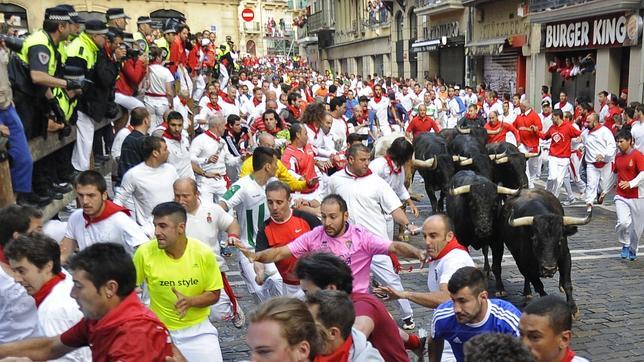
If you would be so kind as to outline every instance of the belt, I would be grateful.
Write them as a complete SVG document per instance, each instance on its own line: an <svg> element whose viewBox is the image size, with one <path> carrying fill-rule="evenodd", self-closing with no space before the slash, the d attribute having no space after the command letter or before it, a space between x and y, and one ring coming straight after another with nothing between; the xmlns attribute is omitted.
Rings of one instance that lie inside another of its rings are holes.
<svg viewBox="0 0 644 362"><path fill-rule="evenodd" d="M592 163L594 167L599 168L603 168L607 163L602 161L597 161Z"/></svg>
<svg viewBox="0 0 644 362"><path fill-rule="evenodd" d="M146 91L145 96L154 97L162 97L164 98L168 96L165 94L161 94L155 93L147 92Z"/></svg>

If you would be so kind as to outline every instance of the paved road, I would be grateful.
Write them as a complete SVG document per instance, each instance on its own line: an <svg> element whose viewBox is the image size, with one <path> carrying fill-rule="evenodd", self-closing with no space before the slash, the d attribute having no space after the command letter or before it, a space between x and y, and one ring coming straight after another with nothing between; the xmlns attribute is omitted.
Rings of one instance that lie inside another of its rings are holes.
<svg viewBox="0 0 644 362"><path fill-rule="evenodd" d="M607 198L606 204L595 209L592 222L588 225L579 228L579 233L569 238L573 263L572 276L575 296L582 318L574 323L573 347L579 355L595 361L609 360L614 361L644 361L644 309L644 262L640 260L633 262L623 261L618 257L619 249L614 233L615 215L611 199ZM228 361L241 361L248 359L248 348L245 343L245 329L238 330L230 325L218 325L224 359ZM522 309L526 303L521 295L523 280L507 250L503 263L503 280L509 295L507 299ZM414 269L402 273L403 284L410 290L426 291L427 270L417 270L417 263L402 261ZM252 311L255 303L248 293L239 276L235 262L229 259L229 265L233 270L229 277L245 311ZM428 329L432 310L413 304L417 329L423 328ZM543 281L547 292L562 295L558 290L558 276ZM426 197L418 204L422 215L415 223L419 225L431 210ZM582 205L566 207L566 215L583 216L585 209ZM418 179L414 181L413 191L424 194L423 186ZM482 268L482 257L480 251L473 251L475 262ZM411 243L422 248L422 239L413 236ZM494 292L493 276L490 280L490 293ZM398 308L388 304L389 309L395 314Z"/></svg>

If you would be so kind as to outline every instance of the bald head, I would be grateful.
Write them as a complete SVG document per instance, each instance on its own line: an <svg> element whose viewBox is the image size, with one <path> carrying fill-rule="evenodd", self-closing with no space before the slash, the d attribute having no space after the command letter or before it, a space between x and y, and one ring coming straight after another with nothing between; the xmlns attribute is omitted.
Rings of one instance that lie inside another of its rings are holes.
<svg viewBox="0 0 644 362"><path fill-rule="evenodd" d="M452 223L450 218L445 214L435 214L425 219L423 224L423 228L426 225L430 225L439 229L442 230L444 234L448 233L453 231Z"/></svg>
<svg viewBox="0 0 644 362"><path fill-rule="evenodd" d="M259 135L258 140L258 145L262 147L274 148L275 146L275 137L267 132L263 132Z"/></svg>
<svg viewBox="0 0 644 362"><path fill-rule="evenodd" d="M194 179L187 177L183 177L178 179L173 183L173 186L174 190L180 189L190 191L195 194L199 193L198 192L198 187L196 182Z"/></svg>
<svg viewBox="0 0 644 362"><path fill-rule="evenodd" d="M189 178L180 178L175 181L173 185L174 197L174 201L179 203L185 208L187 212L192 213L199 207L199 194L196 182L194 179Z"/></svg>
<svg viewBox="0 0 644 362"><path fill-rule="evenodd" d="M277 96L275 91L270 90L266 92L265 93L266 99L267 101L271 100L275 101L277 100Z"/></svg>

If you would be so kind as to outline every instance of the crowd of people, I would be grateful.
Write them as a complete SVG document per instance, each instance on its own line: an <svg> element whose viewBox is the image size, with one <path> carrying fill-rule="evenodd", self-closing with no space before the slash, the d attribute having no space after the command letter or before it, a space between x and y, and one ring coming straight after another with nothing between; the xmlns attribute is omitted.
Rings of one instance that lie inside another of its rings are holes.
<svg viewBox="0 0 644 362"><path fill-rule="evenodd" d="M540 112L532 106L521 88L515 95L501 95L482 84L475 87L446 84L440 79L424 80L314 72L300 59L242 58L229 37L217 47L217 33L204 31L191 35L184 18L167 20L155 40L150 17L138 17L136 34L124 32L129 18L121 8L108 9L105 20L82 21L71 5L47 8L43 28L27 36L19 49L0 48L1 134L8 139L12 182L18 204L0 209L0 357L25 357L35 360L118 360L223 361L217 326L228 322L241 329L247 318L227 278L228 264L237 261L243 280L257 307L248 318L247 341L253 361L408 361L408 350L422 359L427 352L431 361L586 361L571 350L572 314L566 301L554 296L538 298L520 312L512 303L488 297L486 278L457 239L452 220L438 211L416 227L406 213L421 216L410 188L414 155L413 139L426 132L479 127L491 130L487 142L509 142L526 152L541 152L525 167L531 189L547 168L546 189L558 196L562 186L574 203L573 183L589 206L602 202L608 192L616 189L617 232L624 259L635 260L644 210L644 105L627 102L628 94L599 93L597 113L588 98L570 103L564 91L554 103L547 87L543 87ZM415 259L429 268L426 291L407 292L401 282L399 257ZM37 136L68 137L75 124L76 140L34 164L27 141ZM42 207L74 189L78 205L65 222L55 220L43 225ZM417 333L410 301L434 311L428 337ZM372 152L379 140L397 135L381 156ZM400 321L393 318L379 297L394 299ZM420 232L425 243L422 250L405 241ZM109 180L94 167L113 164Z"/></svg>

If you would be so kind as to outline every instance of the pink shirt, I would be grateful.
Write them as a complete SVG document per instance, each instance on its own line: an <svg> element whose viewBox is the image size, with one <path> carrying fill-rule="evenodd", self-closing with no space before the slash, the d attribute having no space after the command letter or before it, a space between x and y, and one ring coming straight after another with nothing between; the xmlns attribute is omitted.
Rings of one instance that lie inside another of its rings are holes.
<svg viewBox="0 0 644 362"><path fill-rule="evenodd" d="M343 235L333 238L326 234L323 226L319 226L308 232L302 235L287 245L291 253L297 258L312 252L328 252L341 258L351 268L353 276L353 293L368 293L369 284L370 266L373 255L387 254L392 241L383 239L361 227L352 224L348 224L348 228Z"/></svg>

